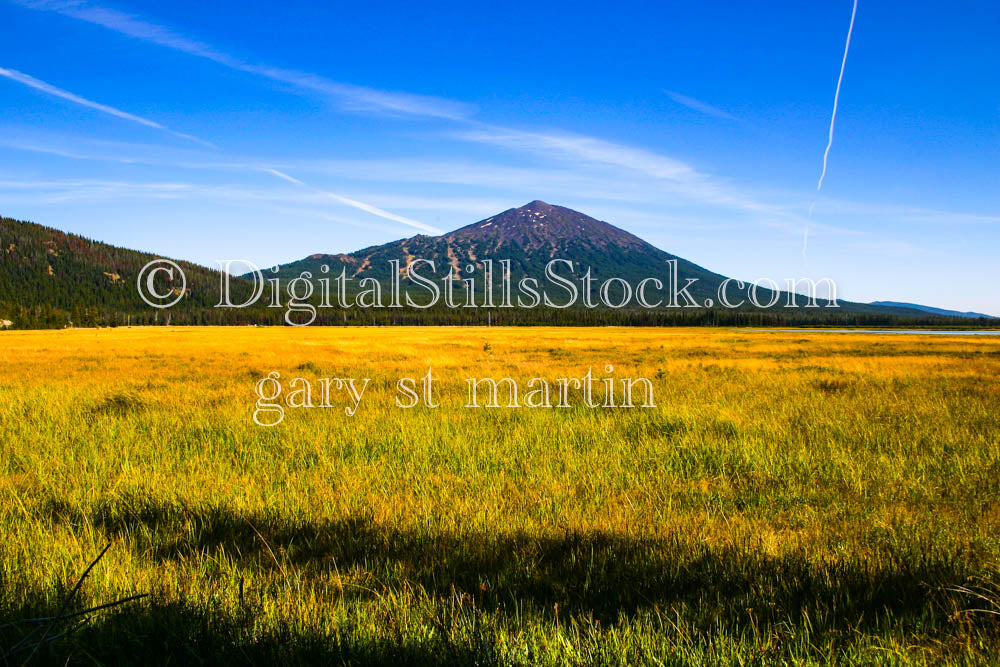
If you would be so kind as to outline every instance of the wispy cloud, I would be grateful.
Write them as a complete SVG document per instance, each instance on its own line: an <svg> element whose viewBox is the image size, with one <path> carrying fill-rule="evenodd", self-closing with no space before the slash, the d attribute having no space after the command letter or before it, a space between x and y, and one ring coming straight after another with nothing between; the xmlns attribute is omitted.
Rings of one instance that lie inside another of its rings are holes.
<svg viewBox="0 0 1000 667"><path fill-rule="evenodd" d="M792 223L801 222L800 212L809 204L802 193L771 189L756 189L752 198L725 181L719 185L693 167L651 152L586 137L575 143L572 136L521 133L512 144L501 143L506 134L496 133L487 138L483 129L475 140L561 159L552 167L500 166L493 161L449 160L415 158L383 159L311 159L241 156L221 160L215 152L127 143L21 130L0 135L0 147L61 157L67 159L242 173L266 173L297 185L305 182L288 172L319 178L333 177L367 182L440 184L488 188L517 195L534 192L587 202L587 211L616 221L623 215L622 202L656 206L653 212L639 216L629 208L627 218L647 228L691 228L694 218L700 231L711 228L711 220L725 221L729 228L745 226L747 219L730 215L726 210L743 210ZM875 218L886 224L941 226L1000 226L1000 216L984 213L942 210L880 202L866 202L822 198L822 206L827 218L864 225ZM376 197L382 206L439 213L446 211L464 216L487 215L512 204L509 198L495 196L466 198L450 193L446 197L398 195L387 192L365 193L360 198ZM671 194L679 191L699 204L712 202L719 210L714 214L700 208L690 210ZM301 200L317 206L330 196L305 184ZM661 181L666 175L681 181L664 188ZM812 222L812 226L833 232L848 231ZM789 234L801 235L801 227L788 227ZM601 165L626 168L602 170ZM590 165L582 156L598 161ZM600 202L614 202L610 208ZM268 170L281 171L281 177Z"/></svg>
<svg viewBox="0 0 1000 667"><path fill-rule="evenodd" d="M308 185L302 181L276 169L268 168L264 171L293 184L319 192L342 204L362 210L376 216L393 221L436 235L442 234L442 230L425 224L415 220L394 214L369 204L334 193L318 189Z"/></svg>
<svg viewBox="0 0 1000 667"><path fill-rule="evenodd" d="M408 225L429 233L440 234L441 230L384 210L361 201L341 196L309 185L298 179L277 170L267 170L273 175L298 187L292 189L281 187L246 187L238 185L209 185L176 181L137 182L105 179L27 180L12 180L0 179L0 192L7 200L19 194L27 194L31 202L49 203L69 201L118 201L122 199L185 199L198 198L217 202L260 203L318 207L328 205L331 199L386 220ZM390 227L354 220L349 221L325 211L321 212L312 207L310 215L357 226L391 231ZM435 210L434 200L427 198L403 198L396 199L401 207ZM465 202L464 212L470 206L478 210L496 211L496 203Z"/></svg>
<svg viewBox="0 0 1000 667"><path fill-rule="evenodd" d="M800 234L801 217L795 204L762 203L736 187L705 174L682 161L647 150L585 136L521 131L483 126L479 129L452 135L460 140L497 146L559 162L552 169L497 168L493 163L471 167L468 163L446 164L420 160L336 161L238 157L227 161L208 155L201 157L175 151L168 155L152 156L148 150L135 150L123 145L111 152L66 148L65 144L0 137L0 144L16 149L58 155L65 158L149 164L194 169L266 173L309 190L315 194L430 233L441 233L438 229L341 195L332 195L288 174L288 170L313 174L336 174L345 178L391 182L413 182L504 186L519 194L532 191L558 192L588 201L600 200L656 202L672 208L682 207L683 200L753 214L759 224ZM382 192L378 198L395 206L413 209L479 211L484 207L462 201L456 210L449 202L454 196L445 199L425 198L420 206L414 206L412 197L399 198ZM496 202L501 208L511 202Z"/></svg>
<svg viewBox="0 0 1000 667"><path fill-rule="evenodd" d="M0 76L4 77L32 88L88 108L113 116L165 132L174 136L198 143L213 148L213 144L188 134L177 132L155 121L126 112L111 106L99 103L85 98L18 71L0 67Z"/></svg>
<svg viewBox="0 0 1000 667"><path fill-rule="evenodd" d="M551 197L554 192L590 200L643 201L658 200L654 192L644 192L643 184L635 179L610 181L606 175L556 166L543 168L501 165L491 161L482 162L465 159L420 158L338 159L267 158L245 157L220 161L218 154L208 154L168 147L90 139L69 135L40 135L23 130L6 134L0 129L0 146L69 159L101 161L125 164L145 164L189 169L244 170L270 168L313 175L332 176L357 181L467 186L523 193L528 200L534 193Z"/></svg>
<svg viewBox="0 0 1000 667"><path fill-rule="evenodd" d="M76 180L0 181L0 190L4 195L5 199L12 200L20 193L28 194L30 203L57 203L69 201L119 201L126 198L147 200L174 199L186 199L196 193L204 193L209 190L188 183L170 182L138 183L93 179Z"/></svg>
<svg viewBox="0 0 1000 667"><path fill-rule="evenodd" d="M255 75L335 99L346 109L354 111L370 111L457 120L469 116L473 107L464 103L439 97L395 91L387 91L336 81L311 73L249 62L219 50L205 43L178 33L168 28L113 9L78 0L13 0L16 4L33 9L54 12L109 29L128 36L211 61L226 67Z"/></svg>
<svg viewBox="0 0 1000 667"><path fill-rule="evenodd" d="M649 151L582 135L525 131L496 127L484 126L480 129L459 132L453 136L462 140L496 146L577 161L606 164L629 168L656 177L676 181L689 181L699 177L696 170L684 162Z"/></svg>
<svg viewBox="0 0 1000 667"><path fill-rule="evenodd" d="M908 225L923 225L947 227L958 225L981 226L1000 226L1000 215L941 210L914 206L858 202L839 199L822 198L822 208L832 216L856 216L862 218L892 221Z"/></svg>
<svg viewBox="0 0 1000 667"><path fill-rule="evenodd" d="M191 169L207 169L223 171L266 173L308 190L326 199L331 199L341 204L361 210L373 215L433 234L440 234L442 230L406 217L395 214L365 202L316 188L271 166L265 161L220 161L214 155L209 158L200 160L188 155L171 159L151 156L145 148L136 155L106 154L97 154L65 148L61 146L50 146L22 140L11 140L0 136L0 145L15 149L51 155L74 160L107 161L128 164L142 164ZM151 191L162 193L164 189L162 184ZM178 188L179 192L186 188Z"/></svg>
<svg viewBox="0 0 1000 667"><path fill-rule="evenodd" d="M679 104L699 112L714 117L734 121L739 121L737 117L719 108L689 96L670 90L663 91L673 100Z"/></svg>
<svg viewBox="0 0 1000 667"><path fill-rule="evenodd" d="M691 165L677 159L651 151L587 136L557 133L531 132L484 126L480 129L456 133L456 137L463 140L529 152L545 158L555 158L578 166L582 163L624 169L665 183L673 192L702 203L775 216L789 217L785 209L760 202L728 186L721 180L699 171Z"/></svg>
<svg viewBox="0 0 1000 667"><path fill-rule="evenodd" d="M57 205L69 202L79 203L120 202L127 200L147 201L154 200L158 202L201 200L208 204L220 204L252 209L257 212L266 210L284 218L297 221L316 220L375 231L392 238L396 228L369 221L334 215L328 211L317 209L327 202L313 193L294 194L288 191L227 185L208 186L202 184L179 182L134 182L96 179L17 181L0 179L0 193L7 202L21 202L33 206L41 204Z"/></svg>

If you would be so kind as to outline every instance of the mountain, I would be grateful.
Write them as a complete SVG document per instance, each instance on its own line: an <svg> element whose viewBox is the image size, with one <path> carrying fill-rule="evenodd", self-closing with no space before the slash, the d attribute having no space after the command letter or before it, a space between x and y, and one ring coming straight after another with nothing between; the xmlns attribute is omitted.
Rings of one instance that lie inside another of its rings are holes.
<svg viewBox="0 0 1000 667"><path fill-rule="evenodd" d="M567 208L535 201L439 236L419 235L346 254L316 254L277 268L284 292L303 271L311 272L314 287L342 273L350 278L349 297L363 292L363 278L372 278L386 307L394 279L407 294L422 286L405 277L405 267L418 258L433 261L437 272L420 271L437 284L448 273L474 278L473 300L482 305L486 282L484 262L494 260L494 285L506 282L514 287L524 277L546 284L545 267L553 259L573 260L574 272L561 264L558 273L581 287L581 273L589 267L598 293L602 282L615 276L635 288L644 278L662 279L666 290L650 289L651 302L669 294L670 263L675 260L679 287L695 279L688 293L700 306L715 298L725 277L657 248L627 231ZM246 308L217 308L221 273L189 262L177 260L187 277L187 288L177 306L163 311L152 308L139 297L137 280L143 267L158 256L103 243L29 222L0 217L0 328L9 320L15 328L59 328L67 326L115 326L130 324L278 325L288 321L287 295L281 308L267 307L272 296L270 284L257 304ZM314 324L423 324L682 325L766 326L813 325L953 325L961 320L907 304L880 305L840 302L841 308L720 308L717 302L710 308L640 308L634 300L622 308L586 308L581 299L565 310L545 307L489 309L446 306L443 302L429 309L352 307L322 304L318 291L310 300L318 312ZM244 277L231 278L232 302L244 303L255 285ZM624 291L615 285L608 291L613 304ZM554 303L565 302L566 293L559 288L553 291ZM458 300L463 302L464 283L455 280ZM767 301L774 293L760 289L760 299ZM499 260L510 260L507 275ZM795 301L804 306L806 297L795 295ZM416 292L417 303L428 293ZM390 260L399 261L398 275ZM789 295L778 293L781 305Z"/></svg>
<svg viewBox="0 0 1000 667"><path fill-rule="evenodd" d="M973 319L979 318L992 319L998 319L994 316L970 311L965 312L938 308L911 303L890 301L874 301L870 305L885 307L902 308L920 311L940 316Z"/></svg>
<svg viewBox="0 0 1000 667"><path fill-rule="evenodd" d="M307 270L316 278L326 265L330 276L336 276L343 270L356 281L369 277L384 282L390 278L392 270L389 260L398 260L403 268L416 258L434 261L437 279L445 277L449 270L459 275L469 266L487 259L510 260L510 274L514 284L524 276L543 281L546 263L555 258L571 259L577 267L590 267L596 279L619 277L634 285L648 276L663 278L669 260L677 260L681 286L687 277L699 280L689 291L699 302L712 297L725 277L655 247L631 233L573 210L536 200L519 208L514 208L440 236L419 235L346 254L316 254L279 267L279 278L290 279Z"/></svg>
<svg viewBox="0 0 1000 667"><path fill-rule="evenodd" d="M482 273L467 272L466 267L488 259L511 261L510 272L514 286L523 276L543 281L546 263L555 258L571 259L577 270L571 275L565 269L561 273L578 281L581 273L589 267L597 284L611 277L621 278L634 286L647 277L655 277L666 283L670 259L677 262L677 286L685 286L689 278L697 281L687 290L700 306L711 300L718 307L718 290L726 277L662 250L623 229L571 209L536 200L439 236L420 235L344 254L316 254L278 267L278 273L266 275L287 281L307 271L315 279L325 275L332 278L344 271L353 282L347 287L347 295L357 294L361 279L374 278L384 285L390 280L393 269L389 262L395 260L404 268L417 258L433 260L436 270L434 276L439 280L451 271L462 276L473 274L480 280L476 289L483 292ZM884 307L840 301L842 312L877 315L919 316L922 312L902 307ZM759 289L759 301L766 304L774 295L770 290ZM741 297L735 288L727 291L734 303L747 296L745 290ZM779 293L779 304L787 303L788 293ZM795 295L795 302L805 306L806 297ZM622 291L611 289L612 303ZM402 291L413 286L403 281Z"/></svg>

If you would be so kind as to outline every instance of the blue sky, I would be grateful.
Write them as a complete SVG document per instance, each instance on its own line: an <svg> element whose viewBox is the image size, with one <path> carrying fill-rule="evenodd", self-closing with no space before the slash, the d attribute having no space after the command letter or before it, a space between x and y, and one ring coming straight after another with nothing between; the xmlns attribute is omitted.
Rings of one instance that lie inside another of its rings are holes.
<svg viewBox="0 0 1000 667"><path fill-rule="evenodd" d="M113 243L205 263L244 257L264 266L318 252L344 252L418 233L452 229L536 199L569 206L627 229L656 245L721 273L742 278L832 277L845 299L909 301L1000 314L1000 167L1000 6L995 2L877 3L860 0L840 94L835 136L821 193L815 194L853 2L543 3L304 3L212 2L91 2L83 0L0 0L0 212Z"/></svg>

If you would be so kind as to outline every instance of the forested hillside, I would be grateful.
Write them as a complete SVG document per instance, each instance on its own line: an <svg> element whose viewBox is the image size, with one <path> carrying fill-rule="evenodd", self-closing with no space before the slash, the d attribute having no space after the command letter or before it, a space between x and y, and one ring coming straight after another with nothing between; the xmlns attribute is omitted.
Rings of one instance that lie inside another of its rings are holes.
<svg viewBox="0 0 1000 667"><path fill-rule="evenodd" d="M248 312L212 308L218 299L220 276L219 272L187 262L177 261L186 274L188 291L180 303L168 311L160 312L142 301L136 288L138 273L155 255L117 247L29 222L0 217L0 319L10 320L15 328L59 328L67 326L107 326L161 323L188 324L237 324L249 322L253 316ZM233 282L235 294L247 294L250 286L244 281L237 280Z"/></svg>

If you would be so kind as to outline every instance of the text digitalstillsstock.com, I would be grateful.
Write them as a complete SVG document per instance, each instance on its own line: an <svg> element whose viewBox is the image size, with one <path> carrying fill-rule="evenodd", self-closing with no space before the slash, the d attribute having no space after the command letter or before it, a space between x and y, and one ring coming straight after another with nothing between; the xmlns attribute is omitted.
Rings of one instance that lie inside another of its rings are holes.
<svg viewBox="0 0 1000 667"><path fill-rule="evenodd" d="M713 297L694 297L699 278L681 277L677 259L665 261L663 274L644 278L633 284L622 277L596 278L590 268L560 257L546 262L542 278L526 276L513 280L511 260L480 260L464 267L448 265L442 278L436 275L437 266L433 260L412 257L404 267L399 260L387 261L388 281L372 277L354 278L343 267L339 274L331 274L329 265L321 265L319 277L306 270L291 278L267 277L256 265L246 260L222 260L218 308L247 308L263 301L269 308L285 309L285 324L304 327L316 321L318 309L432 308L441 304L450 309L465 308L501 309L516 308L608 308L675 309L723 307L732 310L746 306L767 309L780 305L785 308L820 308L819 299L826 301L822 307L838 308L836 283L830 279L786 278L784 292L777 282L768 278L749 283L727 277L718 284ZM137 284L141 298L155 308L169 308L180 302L188 292L183 269L173 261L159 258L148 263L138 274ZM253 286L249 297L234 302L232 279L236 267L250 270L242 276ZM821 285L828 294L818 297Z"/></svg>
<svg viewBox="0 0 1000 667"><path fill-rule="evenodd" d="M534 376L521 383L512 378L464 378L464 408L569 408L580 406L595 409L655 408L653 383L647 378L615 378L613 365L603 368L606 377L596 377L591 367L581 377L563 377L550 380ZM341 409L349 417L353 417L361 406L372 378L335 377L312 379L297 376L283 383L279 372L272 371L254 384L256 399L253 421L260 426L276 426L284 420L287 409ZM421 377L400 377L394 384L394 406L399 409L426 408L435 409L441 406L436 384L440 379L434 376L432 367Z"/></svg>

